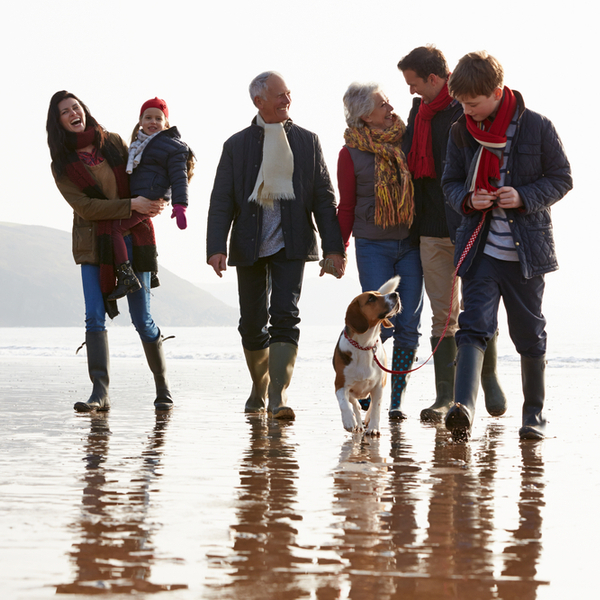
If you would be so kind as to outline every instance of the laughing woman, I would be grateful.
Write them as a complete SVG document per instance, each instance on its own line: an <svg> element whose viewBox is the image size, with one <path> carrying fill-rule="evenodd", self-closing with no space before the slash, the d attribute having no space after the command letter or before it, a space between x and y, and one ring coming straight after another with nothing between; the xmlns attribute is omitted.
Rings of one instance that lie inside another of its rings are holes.
<svg viewBox="0 0 600 600"><path fill-rule="evenodd" d="M106 299L115 284L110 236L110 220L129 218L133 209L153 217L162 211L164 203L142 197L130 198L128 180L125 170L127 159L127 147L118 135L107 132L91 115L87 107L72 93L60 90L51 98L47 120L48 143L52 160L51 167L58 189L74 211L73 230L73 251L75 262L81 265L86 321L86 344L89 375L94 387L88 401L75 402L74 409L79 412L106 411L110 408L109 392L109 358L107 334L105 324L107 313L111 318L118 314L116 302ZM127 296L132 321L140 337L149 366L154 376L157 396L154 405L157 410L171 410L173 403L166 376L166 367L161 334L150 313L151 273L156 271L156 248L151 220L148 219L131 230L126 239L129 258L143 287L138 291Z"/></svg>
<svg viewBox="0 0 600 600"><path fill-rule="evenodd" d="M383 329L382 340L394 335L392 369L396 371L407 371L412 368L419 339L420 318L423 304L423 276L418 247L411 245L409 235L414 213L413 186L404 155L400 148L405 126L377 84L364 84L352 83L343 97L347 126L344 135L346 143L338 156L338 182L340 197L338 216L343 239L347 249L351 233L354 237L359 277L363 291L375 290L395 275L401 276L398 290L403 311L392 319L394 326L393 331ZM408 379L408 374L394 374L392 378L392 388L389 415L391 419L405 419L405 414L401 409Z"/></svg>

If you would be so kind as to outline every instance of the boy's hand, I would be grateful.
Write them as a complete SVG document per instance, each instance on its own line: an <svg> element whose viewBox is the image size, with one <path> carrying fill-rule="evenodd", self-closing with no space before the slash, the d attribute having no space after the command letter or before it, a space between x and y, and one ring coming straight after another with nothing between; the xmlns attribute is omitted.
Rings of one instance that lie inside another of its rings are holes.
<svg viewBox="0 0 600 600"><path fill-rule="evenodd" d="M473 192L470 200L472 208L476 210L484 210L489 208L496 203L497 197L495 193L492 193L485 190L478 190Z"/></svg>
<svg viewBox="0 0 600 600"><path fill-rule="evenodd" d="M497 199L497 206L504 209L513 209L522 207L523 203L521 199L519 194L515 188L507 186L503 186L496 191Z"/></svg>

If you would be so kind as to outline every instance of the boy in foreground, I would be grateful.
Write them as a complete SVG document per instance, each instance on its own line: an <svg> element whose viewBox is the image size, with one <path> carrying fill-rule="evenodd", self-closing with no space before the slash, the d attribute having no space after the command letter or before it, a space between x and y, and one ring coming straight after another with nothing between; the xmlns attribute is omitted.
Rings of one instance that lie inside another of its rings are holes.
<svg viewBox="0 0 600 600"><path fill-rule="evenodd" d="M549 208L573 187L570 166L558 134L548 119L525 108L522 96L503 85L503 68L496 59L485 52L472 52L461 59L448 81L449 93L463 105L464 115L452 126L447 152L447 160L442 180L443 190L450 205L464 217L457 232L455 258L457 265L481 220L484 224L458 270L463 282L464 311L459 316L459 331L455 334L458 347L455 386L455 402L446 415L445 423L455 440L468 439L472 425L484 354L488 342L496 333L499 302L502 297L507 312L510 336L520 356L524 399L520 439L540 439L544 437L545 420L542 415L545 396L546 322L541 310L544 287L544 274L558 269Z"/></svg>

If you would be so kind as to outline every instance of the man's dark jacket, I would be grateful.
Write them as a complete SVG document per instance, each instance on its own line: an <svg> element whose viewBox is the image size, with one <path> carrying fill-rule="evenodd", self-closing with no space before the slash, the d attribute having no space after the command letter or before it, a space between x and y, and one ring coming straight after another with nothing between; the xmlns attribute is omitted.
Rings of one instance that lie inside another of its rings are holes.
<svg viewBox="0 0 600 600"><path fill-rule="evenodd" d="M560 139L552 123L542 115L526 109L521 93L514 92L518 102L518 115L517 128L509 154L504 186L514 187L521 197L523 208L505 210L524 278L530 278L556 270L558 266L553 238L550 207L564 196L573 186L570 166ZM452 127L448 146L446 164L442 180L443 187L448 203L460 214L464 216L456 236L455 259L456 264L482 217L482 212L468 208L464 203L469 194L467 183L471 178L475 165L473 160L479 145L467 130L466 121L464 115ZM489 229L491 211L486 214L485 225L458 273L463 276L482 254Z"/></svg>
<svg viewBox="0 0 600 600"><path fill-rule="evenodd" d="M411 228L411 235L441 238L450 237L454 243L456 230L461 221L461 217L451 208L446 204L442 188L441 181L444 168L449 132L452 125L463 113L462 106L458 102L454 101L443 110L436 113L431 122L432 146L436 177L414 179L415 219ZM412 108L408 118L406 133L402 141L402 149L407 157L412 145L415 121L422 99L414 98Z"/></svg>
<svg viewBox="0 0 600 600"><path fill-rule="evenodd" d="M207 257L218 254L228 254L228 264L234 266L250 266L259 258L262 222L262 208L255 202L248 201L254 189L262 161L264 131L254 120L251 126L234 135L225 142L216 175L209 208L207 232ZM295 200L281 200L281 222L287 258L314 261L319 259L314 220L321 238L323 254L345 254L336 213L335 195L323 157L318 136L288 121L284 126L294 158L293 185ZM227 239L231 228L229 253L227 253Z"/></svg>

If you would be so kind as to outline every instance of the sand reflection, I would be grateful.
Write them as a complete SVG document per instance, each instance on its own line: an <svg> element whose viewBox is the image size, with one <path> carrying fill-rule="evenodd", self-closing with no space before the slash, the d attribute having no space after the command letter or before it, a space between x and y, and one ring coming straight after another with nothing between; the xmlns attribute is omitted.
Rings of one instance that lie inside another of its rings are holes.
<svg viewBox="0 0 600 600"><path fill-rule="evenodd" d="M299 468L295 455L295 449L288 439L290 423L282 422L259 415L248 415L247 419L250 426L249 446L242 459L239 472L240 480L237 503L237 523L231 526L233 538L233 554L227 561L231 568L231 582L217 592L218 598L251 598L280 597L292 600L306 595L294 584L298 565L306 559L293 554L297 534L296 523L302 519L297 510L297 481Z"/></svg>
<svg viewBox="0 0 600 600"><path fill-rule="evenodd" d="M520 489L514 497L518 527L514 530L500 530L496 506L506 482L499 480L499 463L504 464L502 426L494 422L476 444L453 444L443 428L436 428L432 460L419 462L411 442L403 432L401 424L392 424L389 457L385 457L381 440L355 437L346 441L342 447L339 466L334 474L335 490L334 514L343 518L338 551L345 566L337 576L338 597L356 600L406 598L425 600L452 598L467 600L505 599L535 599L538 586L544 583L536 580L536 566L541 554L542 508L544 489L543 464L539 444L521 443Z"/></svg>
<svg viewBox="0 0 600 600"><path fill-rule="evenodd" d="M129 489L123 490L117 484L118 468L109 461L110 431L108 413L93 413L90 417L90 430L84 448L85 473L82 478L82 508L80 517L73 527L79 532L80 540L74 544L71 555L75 568L75 581L57 586L57 594L85 594L155 592L184 588L188 585L173 585L155 584L150 581L151 570L155 550L152 543L152 524L148 522L147 515L153 488L161 474L159 468L165 432L169 422L169 415L157 413L155 425L144 450L137 461Z"/></svg>

